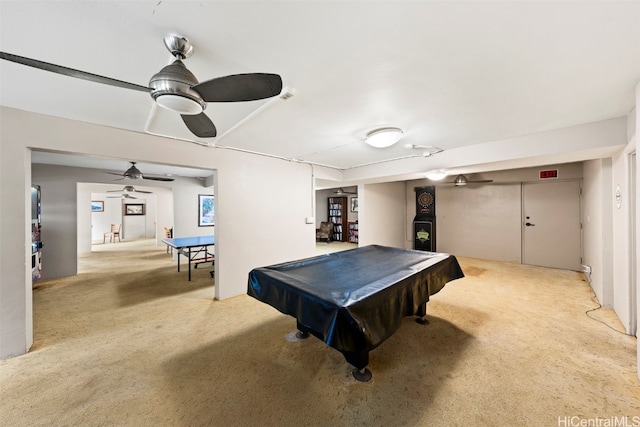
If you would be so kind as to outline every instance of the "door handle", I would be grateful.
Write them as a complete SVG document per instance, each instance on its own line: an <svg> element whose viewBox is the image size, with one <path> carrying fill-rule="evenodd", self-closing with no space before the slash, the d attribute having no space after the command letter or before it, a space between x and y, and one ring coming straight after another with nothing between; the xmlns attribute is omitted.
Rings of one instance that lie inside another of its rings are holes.
<svg viewBox="0 0 640 427"><path fill-rule="evenodd" d="M528 226L534 226L536 225L529 222L526 222L525 225Z"/></svg>

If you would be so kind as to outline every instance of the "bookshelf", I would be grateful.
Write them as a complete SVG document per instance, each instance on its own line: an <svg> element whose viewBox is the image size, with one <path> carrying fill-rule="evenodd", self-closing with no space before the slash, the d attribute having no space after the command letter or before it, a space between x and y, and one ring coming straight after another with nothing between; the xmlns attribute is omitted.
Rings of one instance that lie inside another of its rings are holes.
<svg viewBox="0 0 640 427"><path fill-rule="evenodd" d="M355 222L348 222L348 241L352 243L358 243L358 223L357 221Z"/></svg>
<svg viewBox="0 0 640 427"><path fill-rule="evenodd" d="M333 223L334 227L332 240L337 241L347 241L347 232L348 228L347 215L347 211L348 207L347 202L347 197L328 197L328 220Z"/></svg>

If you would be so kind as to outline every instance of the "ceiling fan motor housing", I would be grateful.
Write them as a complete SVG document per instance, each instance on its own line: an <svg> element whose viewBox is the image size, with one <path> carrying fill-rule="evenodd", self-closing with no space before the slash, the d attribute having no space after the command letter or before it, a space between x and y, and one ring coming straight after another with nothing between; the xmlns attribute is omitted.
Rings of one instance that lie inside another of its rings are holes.
<svg viewBox="0 0 640 427"><path fill-rule="evenodd" d="M124 174L125 177L131 179L140 179L142 178L142 174L140 170L134 165L136 164L132 162L132 165Z"/></svg>
<svg viewBox="0 0 640 427"><path fill-rule="evenodd" d="M199 93L191 88L199 83L195 76L186 67L181 60L176 60L171 64L166 66L159 72L154 75L149 82L149 86L152 90L151 95L156 102L163 107L182 114L200 114L206 107L206 103L202 98Z"/></svg>

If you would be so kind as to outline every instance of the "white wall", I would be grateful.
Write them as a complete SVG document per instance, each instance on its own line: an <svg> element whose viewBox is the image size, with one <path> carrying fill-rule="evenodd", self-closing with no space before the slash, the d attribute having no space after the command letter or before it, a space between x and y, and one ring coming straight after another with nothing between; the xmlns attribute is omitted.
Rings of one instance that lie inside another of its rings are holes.
<svg viewBox="0 0 640 427"><path fill-rule="evenodd" d="M185 186L175 186L173 195L174 199L174 216L173 233L174 237L189 237L203 235L213 235L215 228L210 226L202 227L198 226L198 194L214 195L213 187L196 187L187 185Z"/></svg>
<svg viewBox="0 0 640 427"><path fill-rule="evenodd" d="M382 184L364 184L358 186L359 210L359 246L364 246L374 244L400 248L404 248L405 215L406 211L405 182L395 182Z"/></svg>
<svg viewBox="0 0 640 427"><path fill-rule="evenodd" d="M633 247L635 248L635 258L629 261L635 265L635 284L640 287L640 253L640 248L637 246L640 239L640 157L637 152L638 139L640 139L640 82L636 86L636 98L635 109L632 114L635 125L633 128L633 133L630 132L630 139L634 142L630 143L632 149L635 154L636 163L635 168L635 193L634 197L635 203L635 227L636 231L633 237L634 241ZM640 326L640 288L636 294L636 301L637 325ZM637 340L637 363L636 368L640 367L640 340ZM638 378L640 378L640 369L637 369Z"/></svg>
<svg viewBox="0 0 640 427"><path fill-rule="evenodd" d="M174 210L175 208L173 198L173 189L162 189L166 191L155 191L157 207L156 210L156 222L157 226L156 239L156 245L161 246L165 246L161 241L165 236L164 231L164 227L172 228L174 223Z"/></svg>
<svg viewBox="0 0 640 427"><path fill-rule="evenodd" d="M76 223L79 213L77 209L77 181L68 175L69 168L50 165L33 165L31 177L33 184L41 186L42 226L41 236L43 243L42 253L43 261L42 279L47 280L55 278L70 276L77 274L77 244L78 240ZM93 173L86 169L76 168L81 173ZM87 206L85 216L90 215L89 200ZM27 153L29 159L31 153Z"/></svg>
<svg viewBox="0 0 640 427"><path fill-rule="evenodd" d="M88 190L83 190L84 183L78 183L76 193L76 204L77 208L76 212L77 234L77 254L91 253L91 245L94 233L92 213L90 209L90 205L92 198L91 192ZM84 207L88 207L85 210Z"/></svg>
<svg viewBox="0 0 640 427"><path fill-rule="evenodd" d="M436 188L436 251L463 256L490 259L508 262L521 263L521 183L513 184L473 186L458 187L452 186L440 186Z"/></svg>
<svg viewBox="0 0 640 427"><path fill-rule="evenodd" d="M127 154L127 160L149 162L216 170L215 188L216 200L216 259L215 291L217 298L226 298L245 293L248 273L252 268L293 259L312 256L315 252L313 224L305 224L305 217L314 215L310 202L313 198L313 178L311 168L307 165L271 159L230 150L208 148L184 142L26 112L4 107L0 110L0 198L3 204L0 226L4 230L0 244L0 359L25 353L32 344L32 293L30 265L30 195L31 177L30 148L109 157ZM43 204L48 201L52 209L48 227L43 227L43 240L46 245L48 262L77 265L77 239L76 182L71 185L58 185L56 191L43 192ZM10 215L5 213L4 206L11 206ZM57 180L68 181L64 176L53 176ZM197 205L192 220L197 221ZM101 182L90 179L83 182Z"/></svg>
<svg viewBox="0 0 640 427"><path fill-rule="evenodd" d="M591 267L590 284L603 306L613 307L612 236L613 227L612 216L613 192L611 188L612 176L611 159L601 159L584 162L583 206L583 233L584 239L583 248L583 264Z"/></svg>
<svg viewBox="0 0 640 427"><path fill-rule="evenodd" d="M615 253L611 255L613 276L611 289L613 294L612 306L628 333L632 325L630 300L631 292L631 278L629 274L631 261L629 252L622 249L629 248L633 237L629 234L630 226L630 208L629 203L630 199L629 188L629 150L623 150L612 158L612 184L614 195L612 214L612 236ZM615 202L615 192L618 185L621 190L621 202L619 208ZM631 145L635 148L635 142Z"/></svg>
<svg viewBox="0 0 640 427"><path fill-rule="evenodd" d="M310 202L313 198L312 189L313 178L308 165L284 162L279 160L260 156L243 155L242 158L224 165L217 170L215 191L216 197L216 298L222 299L241 294L246 292L247 276L252 268L315 255L315 225L305 223L305 218L314 215ZM218 286L219 267L225 267L225 287Z"/></svg>
<svg viewBox="0 0 640 427"><path fill-rule="evenodd" d="M91 212L91 240L93 243L102 242L104 237L104 233L109 231L112 224L122 224L123 220L122 209L122 203L121 199L110 198L104 193L100 193L90 192L91 200L103 201L104 205L104 212ZM86 210L86 203L78 202L78 210ZM90 186L90 184L78 184L79 195L82 194L81 185ZM78 234L80 235L80 224L78 224L79 228Z"/></svg>
<svg viewBox="0 0 640 427"><path fill-rule="evenodd" d="M440 182L434 182L427 179L408 181L406 189L407 205L407 235L406 248L413 248L412 221L416 214L414 188L435 185L436 189L436 250L457 255L517 263L521 263L522 221L521 213L522 201L521 183L526 182L539 182L539 171L543 169L557 169L561 179L582 179L582 163L569 163L549 165L542 167L517 169L484 173L480 175L472 175L472 179L489 179L494 181L490 184L459 187L444 183L453 181L453 176L447 177Z"/></svg>

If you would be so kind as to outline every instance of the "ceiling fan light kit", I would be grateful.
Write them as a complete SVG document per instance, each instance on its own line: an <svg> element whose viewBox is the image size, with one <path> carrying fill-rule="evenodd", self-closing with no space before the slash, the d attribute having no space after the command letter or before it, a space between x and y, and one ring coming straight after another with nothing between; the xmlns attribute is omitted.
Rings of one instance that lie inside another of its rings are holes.
<svg viewBox="0 0 640 427"><path fill-rule="evenodd" d="M404 134L401 128L394 127L386 127L382 128L379 128L369 132L365 138L365 142L369 145L376 148L386 148L391 146L398 142L402 138Z"/></svg>
<svg viewBox="0 0 640 427"><path fill-rule="evenodd" d="M462 173L455 178L454 183L455 186L463 186L467 185L467 179Z"/></svg>
<svg viewBox="0 0 640 427"><path fill-rule="evenodd" d="M166 66L159 72L150 79L149 86L153 90L151 93L152 98L161 106L172 111L182 114L193 115L202 113L206 106L206 104L199 93L191 88L198 84L198 80L186 67L180 59L176 59L172 64Z"/></svg>
<svg viewBox="0 0 640 427"><path fill-rule="evenodd" d="M122 192L127 193L131 192L144 193L151 194L153 193L149 191L139 190L135 189L134 187L130 185L126 185L120 190L110 190L106 192Z"/></svg>
<svg viewBox="0 0 640 427"><path fill-rule="evenodd" d="M159 105L164 108L177 113L189 115L193 115L200 114L204 108L200 103L183 95L179 95L168 93L165 94L157 95L155 99L158 104Z"/></svg>

